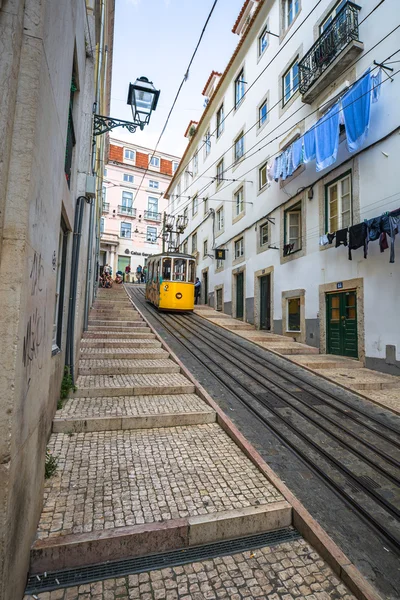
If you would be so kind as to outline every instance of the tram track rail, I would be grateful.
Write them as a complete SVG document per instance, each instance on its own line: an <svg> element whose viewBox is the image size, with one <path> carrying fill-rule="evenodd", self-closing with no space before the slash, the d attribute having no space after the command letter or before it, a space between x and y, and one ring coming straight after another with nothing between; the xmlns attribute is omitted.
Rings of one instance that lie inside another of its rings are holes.
<svg viewBox="0 0 400 600"><path fill-rule="evenodd" d="M135 301L148 309L153 317L171 336L175 337L192 356L243 404L276 436L327 484L332 490L367 522L396 553L400 555L400 497L400 465L399 456L400 440L399 431L394 427L322 389L289 372L291 364L288 360L288 369L274 365L274 356L265 349L254 345L254 353L243 346L252 340L232 339L232 333L191 314L161 314L146 303L141 290L134 290L131 296Z"/></svg>

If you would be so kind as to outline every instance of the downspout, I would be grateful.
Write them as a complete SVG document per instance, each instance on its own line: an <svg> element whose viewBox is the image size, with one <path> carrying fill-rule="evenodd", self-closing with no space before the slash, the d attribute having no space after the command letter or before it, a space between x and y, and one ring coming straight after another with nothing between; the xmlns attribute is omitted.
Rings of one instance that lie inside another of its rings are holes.
<svg viewBox="0 0 400 600"><path fill-rule="evenodd" d="M78 275L79 259L83 217L85 203L89 200L84 196L79 196L77 200L74 221L73 244L72 250L69 304L67 330L66 353L66 364L69 368L73 384L75 382L74 371L74 337L75 323L76 299Z"/></svg>
<svg viewBox="0 0 400 600"><path fill-rule="evenodd" d="M90 207L89 230L88 246L87 269L87 275L85 295L84 325L84 331L87 331L88 327L88 317L90 305L90 290L92 279L92 266L93 262L92 260L93 250L92 246L93 242L94 213L95 208L94 205L94 200L90 198Z"/></svg>

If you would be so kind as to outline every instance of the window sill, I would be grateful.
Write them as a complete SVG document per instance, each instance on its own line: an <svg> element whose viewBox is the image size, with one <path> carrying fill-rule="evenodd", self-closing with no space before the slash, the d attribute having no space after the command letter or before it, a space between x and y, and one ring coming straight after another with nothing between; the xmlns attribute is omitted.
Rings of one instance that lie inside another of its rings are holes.
<svg viewBox="0 0 400 600"><path fill-rule="evenodd" d="M300 9L296 16L294 18L290 25L286 28L281 30L280 34L279 43L281 44L287 35L293 27L295 23L302 11L301 10L301 6Z"/></svg>
<svg viewBox="0 0 400 600"><path fill-rule="evenodd" d="M233 259L232 266L240 265L239 264L245 261L245 255L242 256L237 258Z"/></svg>
<svg viewBox="0 0 400 600"><path fill-rule="evenodd" d="M236 106L236 103L234 109L234 114L238 111L243 104L246 98L246 92L245 94Z"/></svg>
<svg viewBox="0 0 400 600"><path fill-rule="evenodd" d="M218 230L215 236L216 238L221 236L224 232L224 229L223 229L219 231Z"/></svg>
<svg viewBox="0 0 400 600"><path fill-rule="evenodd" d="M242 219L245 215L245 211L243 210L239 215L235 215L232 220L232 224L234 224Z"/></svg>
<svg viewBox="0 0 400 600"><path fill-rule="evenodd" d="M53 345L52 348L52 356L53 356L57 355L61 353L61 349L56 345Z"/></svg>
<svg viewBox="0 0 400 600"><path fill-rule="evenodd" d="M258 136L265 128L269 123L269 119L268 116L266 120L261 126L257 127L256 132L256 136Z"/></svg>
<svg viewBox="0 0 400 600"><path fill-rule="evenodd" d="M266 53L269 48L269 44L267 44L267 45L261 54L258 54L257 61L257 66L261 60L262 60Z"/></svg>
<svg viewBox="0 0 400 600"><path fill-rule="evenodd" d="M258 245L256 250L257 254L259 254L266 251L270 249L269 246L269 241L268 243L261 246L262 245Z"/></svg>
<svg viewBox="0 0 400 600"><path fill-rule="evenodd" d="M257 195L258 196L265 192L269 188L271 184L266 183L263 187L258 190Z"/></svg>

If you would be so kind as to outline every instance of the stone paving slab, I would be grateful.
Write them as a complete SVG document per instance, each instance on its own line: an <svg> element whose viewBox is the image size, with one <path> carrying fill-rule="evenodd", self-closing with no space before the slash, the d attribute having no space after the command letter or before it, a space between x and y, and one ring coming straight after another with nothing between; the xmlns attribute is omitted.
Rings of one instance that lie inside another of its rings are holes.
<svg viewBox="0 0 400 600"><path fill-rule="evenodd" d="M106 326L111 328L118 327L135 327L139 324L143 327L143 320L135 319L137 320L106 320L96 319L90 318L88 322L89 327L92 326L96 327L99 326Z"/></svg>
<svg viewBox="0 0 400 600"><path fill-rule="evenodd" d="M262 342L258 342L259 345L267 349L269 349L284 355L309 354L319 354L318 349L311 346L309 346L295 342Z"/></svg>
<svg viewBox="0 0 400 600"><path fill-rule="evenodd" d="M122 327L116 325L112 327L107 326L98 326L88 325L88 332L106 333L109 332L119 332L128 333L132 331L134 332L141 331L147 331L148 329L147 325L143 322L135 322L132 327L126 327L122 326Z"/></svg>
<svg viewBox="0 0 400 600"><path fill-rule="evenodd" d="M161 347L161 343L157 340L153 339L143 339L143 335L141 333L139 339L104 339L82 339L81 344L82 348L88 347L97 348L109 348L118 347L122 348L127 347L137 348L146 347Z"/></svg>
<svg viewBox="0 0 400 600"><path fill-rule="evenodd" d="M400 378L366 369L360 369L356 370L347 368L340 368L330 371L330 375L335 377L336 381L344 386L359 390L371 390L400 389ZM317 373L321 371L316 368Z"/></svg>
<svg viewBox="0 0 400 600"><path fill-rule="evenodd" d="M77 390L70 395L70 397L78 398L83 397L92 397L102 395L114 396L121 395L127 395L156 394L160 391L166 394L189 393L194 393L195 387L185 376L179 373L173 373L169 374L142 374L126 375L122 374L114 375L85 375L79 376L76 382Z"/></svg>
<svg viewBox="0 0 400 600"><path fill-rule="evenodd" d="M140 348L95 348L87 347L85 348L81 348L81 358L90 359L97 359L101 358L114 359L121 359L140 358L145 359L150 357L153 358L167 358L170 354L160 347Z"/></svg>
<svg viewBox="0 0 400 600"><path fill-rule="evenodd" d="M282 501L283 497L249 460L216 423L196 426L133 431L115 431L80 434L53 434L49 441L49 449L59 460L57 473L45 483L43 511L39 522L37 535L39 539L111 529L127 526L207 514Z"/></svg>
<svg viewBox="0 0 400 600"><path fill-rule="evenodd" d="M131 374L154 373L158 374L167 373L180 373L180 367L173 361L169 359L162 359L154 360L150 359L144 360L113 359L85 360L79 360L79 375L112 374Z"/></svg>
<svg viewBox="0 0 400 600"><path fill-rule="evenodd" d="M355 600L355 598L333 572L327 564L304 539L294 541L193 563L136 574L39 594L36 596L40 600L216 600L220 599L237 600ZM25 596L23 600L32 600L32 596Z"/></svg>
<svg viewBox="0 0 400 600"><path fill-rule="evenodd" d="M363 365L360 361L353 359L343 358L339 356L331 355L320 355L301 355L293 356L292 360L301 366L305 366L312 369L321 369L319 370L332 369L351 368L352 370L357 369L362 369Z"/></svg>
<svg viewBox="0 0 400 600"><path fill-rule="evenodd" d="M390 389L388 390L363 390L362 395L370 399L375 403L380 405L386 408L388 408L397 413L400 414L400 389Z"/></svg>
<svg viewBox="0 0 400 600"><path fill-rule="evenodd" d="M153 338L156 336L151 332L150 328L144 327L139 327L131 330L127 332L121 332L113 330L95 332L91 331L85 332L82 339L129 339L142 338L147 339Z"/></svg>

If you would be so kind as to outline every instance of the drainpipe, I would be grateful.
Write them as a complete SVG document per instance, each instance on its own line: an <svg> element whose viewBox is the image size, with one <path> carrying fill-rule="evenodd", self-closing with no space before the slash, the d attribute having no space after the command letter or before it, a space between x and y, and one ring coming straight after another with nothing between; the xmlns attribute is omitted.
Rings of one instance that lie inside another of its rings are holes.
<svg viewBox="0 0 400 600"><path fill-rule="evenodd" d="M71 264L71 275L68 317L67 330L66 353L66 366L69 367L73 384L75 382L74 371L74 340L75 322L76 300L79 264L80 244L81 240L83 216L85 203L90 201L84 196L79 196L76 203L74 222L73 242Z"/></svg>
<svg viewBox="0 0 400 600"><path fill-rule="evenodd" d="M87 267L87 275L85 297L84 324L84 331L87 331L88 327L88 317L90 305L90 289L92 281L92 266L93 262L92 258L93 254L93 250L92 246L93 242L94 215L95 210L94 203L93 199L90 199L90 207L89 230L88 246Z"/></svg>

